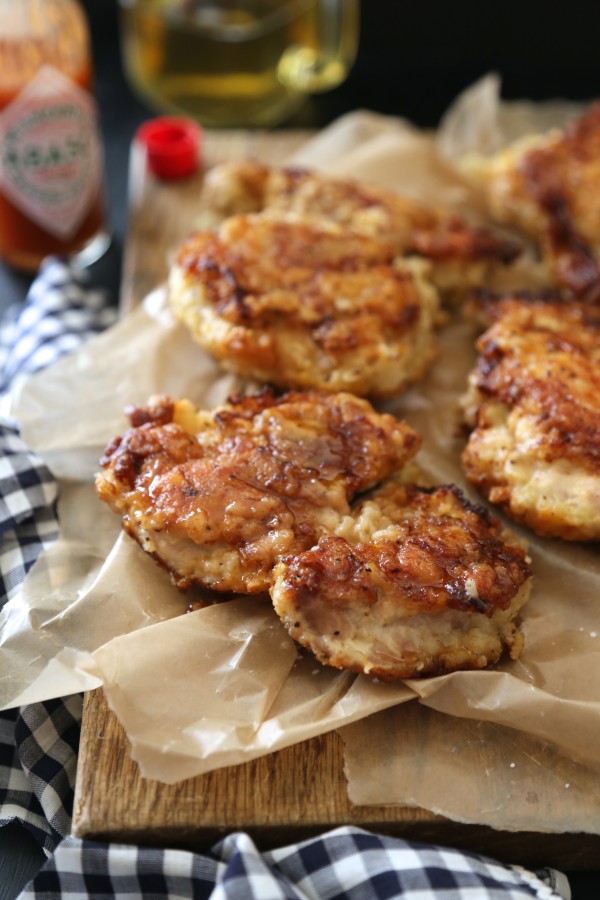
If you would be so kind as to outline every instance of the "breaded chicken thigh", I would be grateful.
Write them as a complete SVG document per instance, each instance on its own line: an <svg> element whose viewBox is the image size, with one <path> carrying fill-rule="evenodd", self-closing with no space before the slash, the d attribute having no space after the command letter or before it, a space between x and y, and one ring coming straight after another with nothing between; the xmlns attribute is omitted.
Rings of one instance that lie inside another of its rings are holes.
<svg viewBox="0 0 600 900"><path fill-rule="evenodd" d="M420 439L407 425L386 414L378 414L368 402L347 394L291 393L278 397L267 390L247 397L235 397L212 413L197 411L190 402L156 398L148 407L129 410L132 428L112 442L106 450L96 482L97 495L122 517L123 527L154 559L170 571L178 588L199 585L223 592L256 593L269 588L273 567L281 556L306 550L348 514L351 500L400 468L418 451Z"/></svg>
<svg viewBox="0 0 600 900"><path fill-rule="evenodd" d="M523 640L518 627L518 614L529 593L531 568L524 551L487 511L468 503L457 488L445 486L433 489L405 486L391 481L360 503L336 534L322 537L316 546L296 556L285 557L276 567L271 595L276 610L293 639L311 650L323 664L375 675L384 680L444 673L458 669L478 669L498 661L506 648L514 659L519 656Z"/></svg>
<svg viewBox="0 0 600 900"><path fill-rule="evenodd" d="M465 159L462 167L465 173L483 189L492 217L504 225L515 226L530 235L540 244L558 286L573 296L589 302L600 302L600 103L595 103L584 115L563 129L556 129L546 134L527 136L515 142L490 159L473 156Z"/></svg>
<svg viewBox="0 0 600 900"><path fill-rule="evenodd" d="M361 184L356 181L330 178L304 169L269 166L252 162L236 162L220 165L208 172L203 203L219 220L239 213L257 212L266 208L326 219L356 232L391 242L397 255L426 257L432 263L432 280L442 292L464 294L468 287L482 285L491 270L508 265L519 255L521 249L518 241L486 228L472 226L459 216L444 210L433 209L411 199L380 188Z"/></svg>
<svg viewBox="0 0 600 900"><path fill-rule="evenodd" d="M310 388L382 397L394 394L421 377L437 354L434 328L438 314L438 294L417 262L396 262L390 243L345 231L335 224L279 214L265 213L232 217L224 222L217 232L199 232L180 248L171 271L169 297L176 314L188 327L197 342L232 371L283 387Z"/></svg>
<svg viewBox="0 0 600 900"><path fill-rule="evenodd" d="M540 534L580 541L600 541L600 308L575 302L554 302L524 297L510 297L487 302L486 309L493 322L478 342L479 359L469 378L469 390L463 401L466 421L472 431L462 457L466 475L492 503L497 504L513 519L521 521Z"/></svg>

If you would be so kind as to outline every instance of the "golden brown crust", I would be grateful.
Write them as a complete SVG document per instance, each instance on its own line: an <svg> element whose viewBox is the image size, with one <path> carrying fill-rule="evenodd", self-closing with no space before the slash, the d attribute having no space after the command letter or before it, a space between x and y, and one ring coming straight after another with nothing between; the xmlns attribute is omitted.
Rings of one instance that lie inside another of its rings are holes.
<svg viewBox="0 0 600 900"><path fill-rule="evenodd" d="M557 283L572 295L588 302L600 302L600 204L598 200L600 183L600 103L596 103L580 118L560 131L536 138L527 138L510 146L489 162L481 165L479 178L484 188L492 213L500 222L517 226L538 240L551 265Z"/></svg>
<svg viewBox="0 0 600 900"><path fill-rule="evenodd" d="M124 528L158 561L170 570L179 588L198 584L221 591L256 592L268 589L273 565L282 554L306 549L338 518L347 514L351 497L379 482L413 456L420 444L417 435L407 426L388 415L376 413L367 402L346 394L291 393L278 398L268 390L249 397L236 397L212 414L196 412L187 400L173 404L172 420L164 421L169 402L159 397L150 408L131 410L132 421L140 423L108 446L96 484L98 496L122 517Z"/></svg>
<svg viewBox="0 0 600 900"><path fill-rule="evenodd" d="M330 222L267 212L228 218L217 232L200 232L190 238L178 251L170 278L170 301L177 314L189 328L197 341L231 370L282 386L336 391L343 390L362 395L387 396L400 392L407 384L421 378L437 353L433 327L439 314L437 293L417 264L397 263L391 243L348 231Z"/></svg>
<svg viewBox="0 0 600 900"><path fill-rule="evenodd" d="M519 255L520 249L516 241L506 238L501 238L495 233L486 228L470 226L457 216L450 216L432 221L429 227L415 228L407 243L406 252L416 254L438 262L478 262L486 261L509 265Z"/></svg>
<svg viewBox="0 0 600 900"><path fill-rule="evenodd" d="M303 215L316 216L332 221L348 229L392 242L395 252L402 255L416 254L428 258L433 264L433 281L443 290L464 292L466 285L480 284L490 268L510 264L521 252L520 242L489 229L472 226L462 218L440 209L433 209L406 197L375 187L348 180L330 178L302 169L270 167L256 163L244 162L227 164L214 169L208 174L206 202L220 219L242 212L259 211L266 208Z"/></svg>
<svg viewBox="0 0 600 900"><path fill-rule="evenodd" d="M468 423L474 427L462 457L467 477L493 502L502 506L511 517L525 522L538 532L571 540L600 540L600 310L590 305L511 297L487 305L494 322L477 343L480 356L470 378L470 390L465 402Z"/></svg>
<svg viewBox="0 0 600 900"><path fill-rule="evenodd" d="M521 645L516 626L518 611L526 599L531 568L523 550L501 534L500 524L485 510L468 503L457 488L445 486L427 490L391 482L375 492L354 511L355 532L346 526L345 536L321 537L317 546L295 557L285 558L277 567L272 596L276 610L292 636L328 665L374 674L384 680L445 672L460 668L481 668L498 660L506 646L517 656Z"/></svg>

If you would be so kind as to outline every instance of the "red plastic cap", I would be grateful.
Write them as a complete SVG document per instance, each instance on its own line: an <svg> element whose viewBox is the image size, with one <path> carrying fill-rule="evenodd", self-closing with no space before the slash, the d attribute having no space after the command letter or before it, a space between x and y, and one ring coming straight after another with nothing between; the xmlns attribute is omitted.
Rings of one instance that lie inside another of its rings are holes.
<svg viewBox="0 0 600 900"><path fill-rule="evenodd" d="M145 123L137 130L136 137L147 148L147 160L149 168L160 179L177 179L192 175L200 166L200 153L202 137L202 129L195 121L181 117L159 117Z"/></svg>

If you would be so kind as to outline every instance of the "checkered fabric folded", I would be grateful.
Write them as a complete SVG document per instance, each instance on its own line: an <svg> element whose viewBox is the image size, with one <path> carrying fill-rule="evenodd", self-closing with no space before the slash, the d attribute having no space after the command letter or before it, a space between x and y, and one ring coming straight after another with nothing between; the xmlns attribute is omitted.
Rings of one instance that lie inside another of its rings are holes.
<svg viewBox="0 0 600 900"><path fill-rule="evenodd" d="M138 848L125 845L110 845L66 839L60 844L54 856L21 897L33 900L50 900L58 897L74 900L78 898L210 898L214 900L343 900L360 900L364 898L401 898L405 900L501 900L540 900L560 896L534 875L514 870L471 854L379 836L354 827L343 827L304 842L261 853L246 833L233 833L216 845L208 856L179 850Z"/></svg>
<svg viewBox="0 0 600 900"><path fill-rule="evenodd" d="M47 855L51 854L62 839L70 830L74 788L82 709L82 699L79 695L30 705L20 709L0 712L0 824L6 824L16 818L28 830Z"/></svg>
<svg viewBox="0 0 600 900"><path fill-rule="evenodd" d="M73 696L0 713L0 825L16 819L28 829L50 858L20 897L41 900L100 898L232 898L266 900L312 898L405 898L411 900L516 900L568 898L568 886L556 885L553 869L536 874L469 853L381 836L348 826L301 843L261 853L246 833L230 834L204 856L181 850L145 848L78 840L69 836L81 715L81 697ZM0 328L0 381L6 389L18 374L35 371L54 361L111 323L115 314L105 295L88 287L83 276L59 260L47 260L43 266L19 315L11 315ZM22 443L16 423L0 419L0 607L18 595L20 584L42 550L54 540L59 530L55 510L57 487L45 464Z"/></svg>
<svg viewBox="0 0 600 900"><path fill-rule="evenodd" d="M23 307L10 307L0 329L0 392L6 391L15 375L38 371L79 346L84 341L113 324L116 318L116 309L109 301L107 291L90 287L87 271L72 267L57 258L48 258L43 262L38 275L32 284Z"/></svg>
<svg viewBox="0 0 600 900"><path fill-rule="evenodd" d="M47 547L58 536L58 524L54 511L57 489L54 479L40 458L29 450L19 437L14 423L0 418L0 593L3 601L12 598L18 591L25 575L43 548Z"/></svg>

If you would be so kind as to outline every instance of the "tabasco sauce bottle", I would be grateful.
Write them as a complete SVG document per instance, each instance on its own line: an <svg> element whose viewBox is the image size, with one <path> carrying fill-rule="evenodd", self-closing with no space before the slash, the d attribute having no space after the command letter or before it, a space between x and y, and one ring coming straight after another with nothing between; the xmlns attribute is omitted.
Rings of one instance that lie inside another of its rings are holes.
<svg viewBox="0 0 600 900"><path fill-rule="evenodd" d="M108 245L105 223L102 155L94 99L91 92L92 74L88 28L84 13L75 0L0 0L0 259L19 269L35 271L44 256L80 254L84 262L98 258Z"/></svg>

